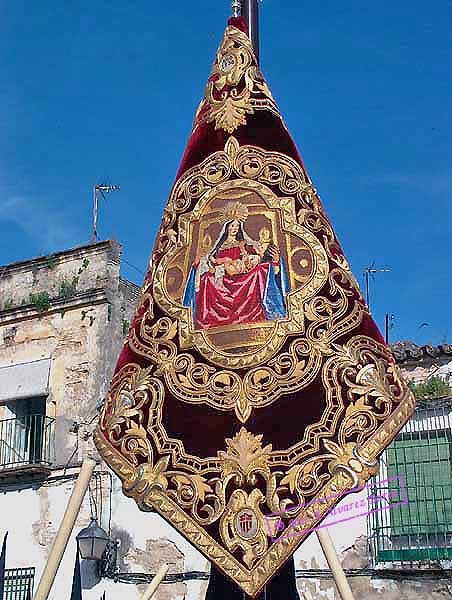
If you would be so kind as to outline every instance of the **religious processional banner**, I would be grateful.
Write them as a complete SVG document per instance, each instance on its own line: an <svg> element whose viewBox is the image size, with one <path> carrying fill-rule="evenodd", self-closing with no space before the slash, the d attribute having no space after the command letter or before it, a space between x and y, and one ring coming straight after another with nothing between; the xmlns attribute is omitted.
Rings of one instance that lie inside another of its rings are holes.
<svg viewBox="0 0 452 600"><path fill-rule="evenodd" d="M416 404L371 316L330 223L258 66L242 18L230 19L193 125L193 130L162 219L135 318L126 338L94 438L101 455L122 480L125 494L135 499L141 510L158 512L250 596L256 596L309 534L345 494L360 487L377 471L377 458L408 419Z"/></svg>

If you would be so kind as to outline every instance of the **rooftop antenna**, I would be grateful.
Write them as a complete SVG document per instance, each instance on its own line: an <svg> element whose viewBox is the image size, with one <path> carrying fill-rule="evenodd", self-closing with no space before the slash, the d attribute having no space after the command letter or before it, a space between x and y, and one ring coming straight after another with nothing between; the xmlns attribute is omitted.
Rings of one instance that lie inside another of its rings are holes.
<svg viewBox="0 0 452 600"><path fill-rule="evenodd" d="M394 328L395 315L393 314L387 313L385 316L385 338L386 344L389 344L389 334L390 330Z"/></svg>
<svg viewBox="0 0 452 600"><path fill-rule="evenodd" d="M241 0L241 13L248 27L248 34L251 41L258 64L259 64L260 45L259 40L259 7L258 0ZM235 10L237 4L234 0L233 5L233 10Z"/></svg>
<svg viewBox="0 0 452 600"><path fill-rule="evenodd" d="M111 191L119 191L121 186L113 185L102 184L98 184L94 186L94 204L93 227L93 243L97 242L97 225L98 211L99 191L105 200L106 199L105 194Z"/></svg>
<svg viewBox="0 0 452 600"><path fill-rule="evenodd" d="M366 287L366 303L370 313L370 276L374 276L377 273L384 273L389 272L392 270L383 268L381 269L375 267L375 260L371 265L364 270L365 281Z"/></svg>

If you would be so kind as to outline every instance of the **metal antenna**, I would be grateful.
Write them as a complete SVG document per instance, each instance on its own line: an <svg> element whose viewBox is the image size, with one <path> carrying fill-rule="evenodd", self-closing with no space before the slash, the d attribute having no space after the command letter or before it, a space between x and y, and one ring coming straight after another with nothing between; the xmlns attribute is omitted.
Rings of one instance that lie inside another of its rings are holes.
<svg viewBox="0 0 452 600"><path fill-rule="evenodd" d="M98 208L99 192L101 193L103 198L105 199L105 193L112 191L116 191L120 190L120 186L112 185L99 184L94 186L94 203L93 226L93 242L95 243L97 240L97 226Z"/></svg>
<svg viewBox="0 0 452 600"><path fill-rule="evenodd" d="M260 47L259 40L259 9L258 0L241 0L241 13L247 24L249 37L251 41L258 64L259 62Z"/></svg>
<svg viewBox="0 0 452 600"><path fill-rule="evenodd" d="M375 273L379 273L390 272L390 269L378 269L374 267L375 262L373 262L371 266L367 267L364 271L365 280L366 288L366 300L367 306L370 313L370 283L369 279L372 274L372 277Z"/></svg>

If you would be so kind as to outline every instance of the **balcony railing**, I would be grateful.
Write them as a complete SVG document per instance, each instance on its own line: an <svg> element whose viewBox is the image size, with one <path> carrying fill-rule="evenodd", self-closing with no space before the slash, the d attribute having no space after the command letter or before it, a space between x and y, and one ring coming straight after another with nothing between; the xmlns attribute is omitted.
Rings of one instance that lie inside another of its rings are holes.
<svg viewBox="0 0 452 600"><path fill-rule="evenodd" d="M5 569L4 594L3 600L27 600L32 597L35 572L35 567L29 567L27 568Z"/></svg>
<svg viewBox="0 0 452 600"><path fill-rule="evenodd" d="M41 414L36 414L0 420L0 472L38 465L49 467L54 461L55 432L54 419Z"/></svg>

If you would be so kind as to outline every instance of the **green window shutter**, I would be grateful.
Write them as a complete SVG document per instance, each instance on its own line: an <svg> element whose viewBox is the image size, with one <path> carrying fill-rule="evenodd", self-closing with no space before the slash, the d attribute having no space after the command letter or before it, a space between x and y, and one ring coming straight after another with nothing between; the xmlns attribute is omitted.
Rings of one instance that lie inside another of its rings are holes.
<svg viewBox="0 0 452 600"><path fill-rule="evenodd" d="M388 478L403 477L403 481L408 497L408 504L395 506L390 510L391 532L392 536L410 536L430 534L445 534L452 531L452 478L451 443L445 431L435 431L431 439L421 432L414 432L410 434L410 439L398 438L387 451L387 458ZM398 480L389 482L389 489L393 490L399 487ZM397 500L392 498L391 503L396 504Z"/></svg>

